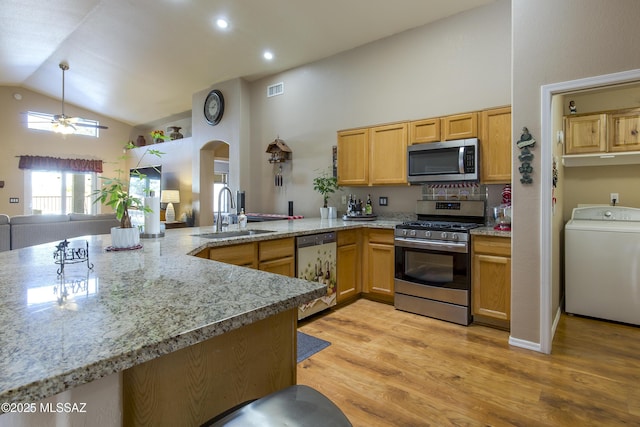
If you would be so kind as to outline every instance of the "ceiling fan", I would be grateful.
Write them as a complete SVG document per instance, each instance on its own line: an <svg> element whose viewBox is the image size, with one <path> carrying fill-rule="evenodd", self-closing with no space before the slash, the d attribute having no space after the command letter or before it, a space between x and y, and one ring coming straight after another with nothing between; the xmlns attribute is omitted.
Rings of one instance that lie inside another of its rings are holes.
<svg viewBox="0 0 640 427"><path fill-rule="evenodd" d="M87 123L85 119L78 117L70 117L65 114L65 71L69 70L69 65L65 63L60 63L59 66L62 71L62 107L61 114L53 115L51 122L54 131L59 133L68 134L76 133L78 127L86 127L102 129L108 129L108 127L99 124ZM50 118L51 114L44 117Z"/></svg>

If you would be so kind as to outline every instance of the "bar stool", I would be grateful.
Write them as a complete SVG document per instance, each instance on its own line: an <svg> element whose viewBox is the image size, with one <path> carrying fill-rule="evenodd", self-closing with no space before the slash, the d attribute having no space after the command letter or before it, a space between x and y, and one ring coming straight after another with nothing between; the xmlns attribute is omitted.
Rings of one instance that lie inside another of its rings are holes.
<svg viewBox="0 0 640 427"><path fill-rule="evenodd" d="M236 426L248 427L252 426L267 427L283 426L292 427L352 427L351 423L337 406L325 396L314 389L304 385L293 385L259 399L243 403L213 418L200 427L208 427Z"/></svg>

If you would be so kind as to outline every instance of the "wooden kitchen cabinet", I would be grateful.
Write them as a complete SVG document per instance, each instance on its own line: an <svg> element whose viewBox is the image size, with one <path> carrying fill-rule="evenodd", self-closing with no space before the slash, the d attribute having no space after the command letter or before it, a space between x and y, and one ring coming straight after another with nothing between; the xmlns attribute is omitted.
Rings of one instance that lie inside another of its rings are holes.
<svg viewBox="0 0 640 427"><path fill-rule="evenodd" d="M431 118L429 119L418 120L409 122L409 136L408 145L423 143L431 143L440 141L441 131L441 118Z"/></svg>
<svg viewBox="0 0 640 427"><path fill-rule="evenodd" d="M343 186L378 185L407 184L407 179L406 173L407 145L408 138L407 133L408 126L405 122L367 128L339 131L337 143L338 183Z"/></svg>
<svg viewBox="0 0 640 427"><path fill-rule="evenodd" d="M337 232L337 304L348 300L357 298L361 291L361 269L359 239L360 241L360 230L346 230Z"/></svg>
<svg viewBox="0 0 640 427"><path fill-rule="evenodd" d="M565 154L580 154L606 152L607 143L606 136L607 116L603 113L601 114L596 114L574 115L565 117Z"/></svg>
<svg viewBox="0 0 640 427"><path fill-rule="evenodd" d="M294 238L277 239L258 242L258 256L259 262L257 267L261 270L266 271L291 277L295 277L295 245Z"/></svg>
<svg viewBox="0 0 640 427"><path fill-rule="evenodd" d="M369 181L369 128L358 129L339 131L337 138L337 161L338 183L343 186L368 185Z"/></svg>
<svg viewBox="0 0 640 427"><path fill-rule="evenodd" d="M478 137L478 113L476 112L467 113L448 116L442 118L441 127L441 140L452 140L472 138Z"/></svg>
<svg viewBox="0 0 640 427"><path fill-rule="evenodd" d="M407 132L408 124L404 122L370 128L369 137L370 162L369 169L370 176L369 185L375 185L402 184L407 184Z"/></svg>
<svg viewBox="0 0 640 427"><path fill-rule="evenodd" d="M257 245L254 243L244 243L246 244L241 244L210 248L208 259L235 265L253 268L257 268Z"/></svg>
<svg viewBox="0 0 640 427"><path fill-rule="evenodd" d="M394 256L394 235L393 230L373 229L368 229L365 234L366 235L364 248L363 279L363 292L367 293L370 298L377 299L387 302L393 302L394 292L394 269L395 265Z"/></svg>
<svg viewBox="0 0 640 427"><path fill-rule="evenodd" d="M508 329L510 325L511 272L511 242L509 237L484 236L472 235L472 257L473 261L472 270L472 306L474 322L483 323Z"/></svg>
<svg viewBox="0 0 640 427"><path fill-rule="evenodd" d="M607 123L608 127L608 152L640 151L640 109L630 109L609 114L609 119Z"/></svg>
<svg viewBox="0 0 640 427"><path fill-rule="evenodd" d="M480 133L481 182L486 184L511 183L512 151L511 107L504 107L485 110L481 112Z"/></svg>

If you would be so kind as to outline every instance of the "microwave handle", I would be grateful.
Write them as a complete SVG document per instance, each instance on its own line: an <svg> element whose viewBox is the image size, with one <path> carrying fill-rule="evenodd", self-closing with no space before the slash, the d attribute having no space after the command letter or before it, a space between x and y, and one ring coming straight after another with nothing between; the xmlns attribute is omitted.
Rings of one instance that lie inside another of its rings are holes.
<svg viewBox="0 0 640 427"><path fill-rule="evenodd" d="M464 156L465 152L465 148L466 147L462 146L458 148L460 149L459 150L458 163L459 171L460 175L465 173Z"/></svg>

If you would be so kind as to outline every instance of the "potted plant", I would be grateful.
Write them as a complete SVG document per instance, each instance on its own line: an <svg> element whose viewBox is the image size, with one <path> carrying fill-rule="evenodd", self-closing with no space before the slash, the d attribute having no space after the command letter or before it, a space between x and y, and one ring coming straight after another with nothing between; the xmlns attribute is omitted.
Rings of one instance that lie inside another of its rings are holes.
<svg viewBox="0 0 640 427"><path fill-rule="evenodd" d="M139 230L133 227L129 213L129 209L133 208L141 210L146 213L151 213L152 211L149 207L144 205L144 201L140 198L130 194L129 180L130 176L121 169L116 169L117 176L113 178L101 177L103 181L102 187L94 192L94 203L100 202L106 206L109 206L115 211L116 217L120 222L120 227L113 227L111 230L112 246L115 248L132 248L138 246L140 241ZM149 148L144 151L132 173L140 179L144 179L145 175L138 171L143 158L148 154L160 157L163 153L158 150ZM135 147L134 142L129 142L125 147L126 152ZM127 157L126 153L119 159L124 161Z"/></svg>
<svg viewBox="0 0 640 427"><path fill-rule="evenodd" d="M313 179L313 188L323 196L323 207L320 208L321 218L336 218L335 207L332 207L333 211L332 215L329 215L328 199L330 195L334 193L339 187L337 180L337 178L325 171L320 175Z"/></svg>

